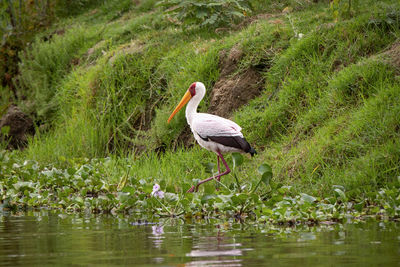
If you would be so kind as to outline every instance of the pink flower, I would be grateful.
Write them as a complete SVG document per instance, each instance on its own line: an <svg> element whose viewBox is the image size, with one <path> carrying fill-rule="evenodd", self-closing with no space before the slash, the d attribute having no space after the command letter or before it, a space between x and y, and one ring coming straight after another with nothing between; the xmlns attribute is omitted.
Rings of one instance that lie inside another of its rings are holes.
<svg viewBox="0 0 400 267"><path fill-rule="evenodd" d="M164 198L164 192L160 190L160 186L159 184L155 184L153 187L153 190L151 194L152 196L157 197L161 199Z"/></svg>

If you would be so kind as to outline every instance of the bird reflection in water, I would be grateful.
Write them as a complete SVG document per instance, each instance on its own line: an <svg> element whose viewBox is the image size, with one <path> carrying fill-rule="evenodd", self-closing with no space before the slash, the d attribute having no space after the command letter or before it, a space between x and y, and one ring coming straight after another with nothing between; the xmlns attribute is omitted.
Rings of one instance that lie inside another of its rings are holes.
<svg viewBox="0 0 400 267"><path fill-rule="evenodd" d="M241 259L244 250L241 243L235 242L235 237L226 237L222 231L218 231L216 236L212 237L199 237L199 239L196 246L194 246L191 252L186 254L187 257L191 257L193 260L184 265L189 266L242 266Z"/></svg>

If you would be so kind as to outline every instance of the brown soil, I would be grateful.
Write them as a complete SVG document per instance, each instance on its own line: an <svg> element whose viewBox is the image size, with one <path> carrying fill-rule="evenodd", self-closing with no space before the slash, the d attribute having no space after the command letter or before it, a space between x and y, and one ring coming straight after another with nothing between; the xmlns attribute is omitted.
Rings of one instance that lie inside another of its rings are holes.
<svg viewBox="0 0 400 267"><path fill-rule="evenodd" d="M134 41L130 43L131 44L121 46L119 50L115 52L114 53L109 60L109 63L113 65L114 65L114 60L115 62L116 58L122 54L128 55L142 52L144 48L144 43Z"/></svg>
<svg viewBox="0 0 400 267"><path fill-rule="evenodd" d="M220 61L221 75L219 80L217 81L212 90L210 104L208 111L209 113L224 117L229 117L232 113L235 110L260 94L263 84L263 79L259 72L255 68L250 68L235 74L237 66L244 53L235 45L229 52L223 50L220 54Z"/></svg>
<svg viewBox="0 0 400 267"><path fill-rule="evenodd" d="M11 105L8 109L7 113L0 119L0 130L5 126L9 126L8 137L1 133L0 134L0 138L3 139L9 140L8 147L9 149L13 149L24 148L27 144L27 135L34 135L34 127L32 119L27 115L20 110L17 106Z"/></svg>
<svg viewBox="0 0 400 267"><path fill-rule="evenodd" d="M396 41L384 54L388 57L391 63L400 71L400 41Z"/></svg>
<svg viewBox="0 0 400 267"><path fill-rule="evenodd" d="M215 85L212 92L211 97L210 106L208 110L209 113L224 117L229 117L232 113L235 110L260 94L263 84L261 75L254 69L249 69L241 73L236 75L231 78L223 78L218 81Z"/></svg>
<svg viewBox="0 0 400 267"><path fill-rule="evenodd" d="M268 13L264 13L262 14L258 14L254 16L248 17L242 21L242 22L235 26L233 27L236 29L242 29L247 26L261 20L267 20L281 16L281 14L277 13L276 14Z"/></svg>

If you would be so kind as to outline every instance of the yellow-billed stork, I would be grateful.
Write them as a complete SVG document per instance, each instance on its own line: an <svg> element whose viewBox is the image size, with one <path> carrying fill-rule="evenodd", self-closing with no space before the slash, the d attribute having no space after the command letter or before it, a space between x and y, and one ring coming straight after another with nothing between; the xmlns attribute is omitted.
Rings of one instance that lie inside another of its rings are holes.
<svg viewBox="0 0 400 267"><path fill-rule="evenodd" d="M204 84L200 82L196 82L191 84L187 91L168 119L168 124L176 113L186 104L186 118L189 125L198 144L204 148L217 154L218 168L218 175L206 179L201 181L196 185L191 187L187 192L193 192L198 190L198 186L213 179L220 181L220 177L231 172L231 171L223 156L224 153L233 152L249 153L253 156L256 152L246 140L241 132L241 127L232 121L215 115L204 113L197 113L197 107L205 95L206 90ZM219 161L220 157L227 170L221 174Z"/></svg>

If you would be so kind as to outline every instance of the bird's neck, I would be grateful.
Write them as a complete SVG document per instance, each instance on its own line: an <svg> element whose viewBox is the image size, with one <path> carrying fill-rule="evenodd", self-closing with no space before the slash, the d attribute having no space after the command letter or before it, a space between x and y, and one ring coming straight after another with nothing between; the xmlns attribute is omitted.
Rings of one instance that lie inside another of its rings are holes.
<svg viewBox="0 0 400 267"><path fill-rule="evenodd" d="M197 99L192 98L188 103L186 109L186 118L189 125L192 125L193 116L196 114L197 114L197 108L199 104L199 101L194 101Z"/></svg>

